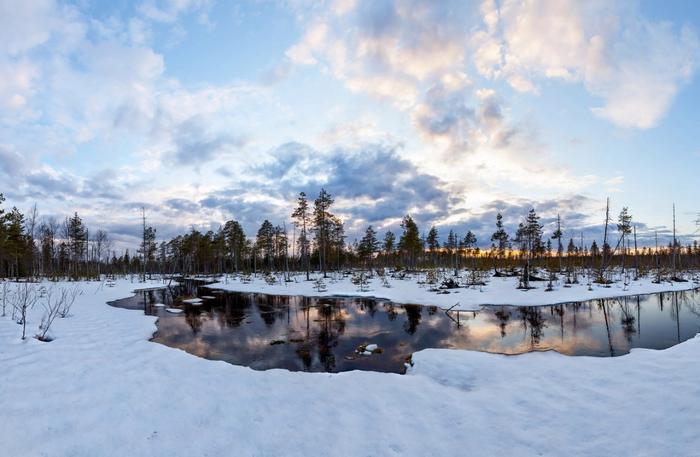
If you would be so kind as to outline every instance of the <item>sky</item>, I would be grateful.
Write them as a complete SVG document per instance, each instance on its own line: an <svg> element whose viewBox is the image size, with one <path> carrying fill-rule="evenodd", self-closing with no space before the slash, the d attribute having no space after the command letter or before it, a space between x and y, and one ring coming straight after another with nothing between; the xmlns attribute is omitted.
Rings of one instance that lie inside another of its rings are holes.
<svg viewBox="0 0 700 457"><path fill-rule="evenodd" d="M675 202L678 232L686 242L697 237L700 155L699 137L700 4L681 1L441 1L335 0L240 1L190 0L112 1L0 0L0 192L6 196L5 207L16 206L24 211L36 203L41 216L62 219L76 210L91 228L107 230L120 247L137 244L142 207L161 240L192 229L215 230L226 220L237 219L252 236L264 219L289 226L296 196L303 190L313 199L323 187L335 197L334 212L345 220L350 242L371 224L380 232L399 229L400 218L410 213L425 232L434 224L444 240L449 229L476 232L480 245L486 246L499 210L511 231L533 206L549 231L560 213L566 238L600 239L607 196L614 218L624 205L630 208L642 245L669 241Z"/></svg>

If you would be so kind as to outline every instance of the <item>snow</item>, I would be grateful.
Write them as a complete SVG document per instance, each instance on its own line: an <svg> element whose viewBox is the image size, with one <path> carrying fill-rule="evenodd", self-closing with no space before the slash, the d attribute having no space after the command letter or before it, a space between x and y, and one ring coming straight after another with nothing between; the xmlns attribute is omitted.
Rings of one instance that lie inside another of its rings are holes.
<svg viewBox="0 0 700 457"><path fill-rule="evenodd" d="M126 297L139 284L121 280L113 288L86 282L72 310L73 317L55 320L50 344L33 339L20 340L21 329L7 317L0 318L0 453L9 456L214 456L225 455L248 456L358 455L388 456L511 455L644 456L698 455L700 411L700 336L663 351L633 349L629 355L613 358L569 357L552 352L507 356L456 350L424 350L413 355L414 366L404 375L357 371L337 374L290 372L283 370L257 371L219 361L210 361L150 341L156 318L139 312L109 307L104 302ZM40 305L29 314L28 331L32 335L38 327L42 312Z"/></svg>
<svg viewBox="0 0 700 457"><path fill-rule="evenodd" d="M183 312L183 310L182 309L172 308L166 308L166 311L170 313L177 314L179 314Z"/></svg>
<svg viewBox="0 0 700 457"><path fill-rule="evenodd" d="M159 307L165 307L166 305L162 303L156 303L152 306Z"/></svg>
<svg viewBox="0 0 700 457"><path fill-rule="evenodd" d="M370 282L368 290L361 291L351 282L351 278L325 279L327 290L320 292L314 287L313 280L318 276L312 275L311 281L306 281L304 275L294 276L294 282L279 282L270 286L262 277L252 278L250 282L243 282L234 278L226 278L222 281L204 286L210 288L242 292L256 292L279 295L297 295L327 297L332 296L349 296L372 297L390 300L396 303L432 305L459 310L478 310L481 305L504 305L533 306L557 304L578 301L690 289L700 286L697 282L676 283L670 282L654 284L651 278L642 278L637 281L631 281L627 286L621 281L607 286L592 283L590 292L585 281L566 287L561 282L555 282L553 291L546 291L547 281L531 283L536 289L524 290L517 289L518 278L510 277L490 277L486 279L487 285L480 287L450 289L448 294L438 294L427 286L419 284L417 279L409 279L401 280L388 277L390 288L383 286L380 278L375 276Z"/></svg>
<svg viewBox="0 0 700 457"><path fill-rule="evenodd" d="M193 304L193 305L202 303L202 299L198 298L193 298L191 299L186 299L181 301L184 303Z"/></svg>
<svg viewBox="0 0 700 457"><path fill-rule="evenodd" d="M365 348L366 351L372 352L377 349L378 349L378 345L376 344L368 344Z"/></svg>

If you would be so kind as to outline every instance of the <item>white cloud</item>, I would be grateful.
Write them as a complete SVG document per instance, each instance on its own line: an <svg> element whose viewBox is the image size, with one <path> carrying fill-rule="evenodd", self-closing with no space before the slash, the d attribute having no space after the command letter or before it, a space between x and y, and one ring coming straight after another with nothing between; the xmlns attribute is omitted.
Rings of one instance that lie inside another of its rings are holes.
<svg viewBox="0 0 700 457"><path fill-rule="evenodd" d="M208 22L208 12L212 4L211 0L149 0L140 5L139 9L143 16L153 21L171 23L177 20L180 15L189 12L198 12L200 16L200 22L204 23Z"/></svg>
<svg viewBox="0 0 700 457"><path fill-rule="evenodd" d="M590 93L602 100L602 106L592 108L593 113L620 126L643 129L655 126L666 114L676 94L697 68L700 45L695 31L687 26L678 29L670 23L650 21L641 17L634 4L611 2L580 2L572 0L537 1L506 0L499 5L489 0L482 5L483 28L473 34L475 68L483 75L490 78L503 78L516 90L522 92L537 92L536 80L545 78L582 83Z"/></svg>

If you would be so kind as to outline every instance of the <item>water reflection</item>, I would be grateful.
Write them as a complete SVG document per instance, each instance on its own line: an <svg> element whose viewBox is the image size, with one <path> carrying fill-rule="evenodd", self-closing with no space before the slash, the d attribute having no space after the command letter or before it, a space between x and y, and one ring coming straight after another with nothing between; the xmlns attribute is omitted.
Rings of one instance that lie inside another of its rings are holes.
<svg viewBox="0 0 700 457"><path fill-rule="evenodd" d="M413 352L426 348L453 348L512 354L544 350L553 350L570 355L619 356L636 347L663 349L692 337L700 331L700 294L696 291L680 292L591 301L551 306L531 307L489 306L477 312L445 312L435 306L401 305L382 300L363 298L315 298L212 291L202 288L199 295L214 295L199 305L183 303L181 298L197 295L197 288L190 285L168 289L141 291L131 298L113 302L115 306L144 310L146 314L160 316L153 341L183 349L198 356L225 361L258 369L283 368L294 370L335 372L357 369L379 371L404 372L404 363ZM376 343L383 352L371 355L358 355L355 349L366 343ZM168 313L156 303L184 309L184 313L177 315Z"/></svg>

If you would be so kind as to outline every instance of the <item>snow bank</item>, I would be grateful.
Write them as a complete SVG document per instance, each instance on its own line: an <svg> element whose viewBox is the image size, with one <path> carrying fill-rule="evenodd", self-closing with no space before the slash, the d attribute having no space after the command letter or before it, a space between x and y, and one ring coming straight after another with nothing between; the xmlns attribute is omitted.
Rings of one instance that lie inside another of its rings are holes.
<svg viewBox="0 0 700 457"><path fill-rule="evenodd" d="M508 356L453 350L427 350L414 354L415 365L406 376L369 372L314 374L276 370L260 372L219 361L210 361L148 341L156 319L142 313L107 306L104 302L124 297L137 285L120 280L114 288L88 283L72 310L73 317L55 321L54 342L20 341L20 328L7 317L0 319L0 454L10 456L247 456L301 456L322 455L367 456L533 455L630 456L698 455L700 411L700 337L663 351L633 350L630 355L614 358L566 357L553 352ZM42 315L38 308L31 313L28 328L34 332Z"/></svg>
<svg viewBox="0 0 700 457"><path fill-rule="evenodd" d="M546 292L547 282L532 282L536 289L524 290L517 290L518 279L513 277L492 277L487 280L487 285L481 287L450 289L448 294L439 294L414 279L403 280L387 278L391 287L384 287L378 277L371 279L369 290L361 291L347 278L335 280L324 280L327 288L324 292L317 292L312 281L306 281L302 276L296 276L294 282L281 282L270 286L262 277L254 278L247 283L231 278L204 287L243 292L257 292L280 295L325 296L347 296L374 297L390 300L396 303L409 304L435 305L444 308L454 307L455 310L478 310L481 305L504 305L527 306L549 305L576 301L691 289L700 286L695 282L654 284L651 278L643 278L637 281L632 281L626 286L620 282L612 284L608 287L593 283L589 291L588 285L584 283L564 287L561 282L554 282L554 291Z"/></svg>

